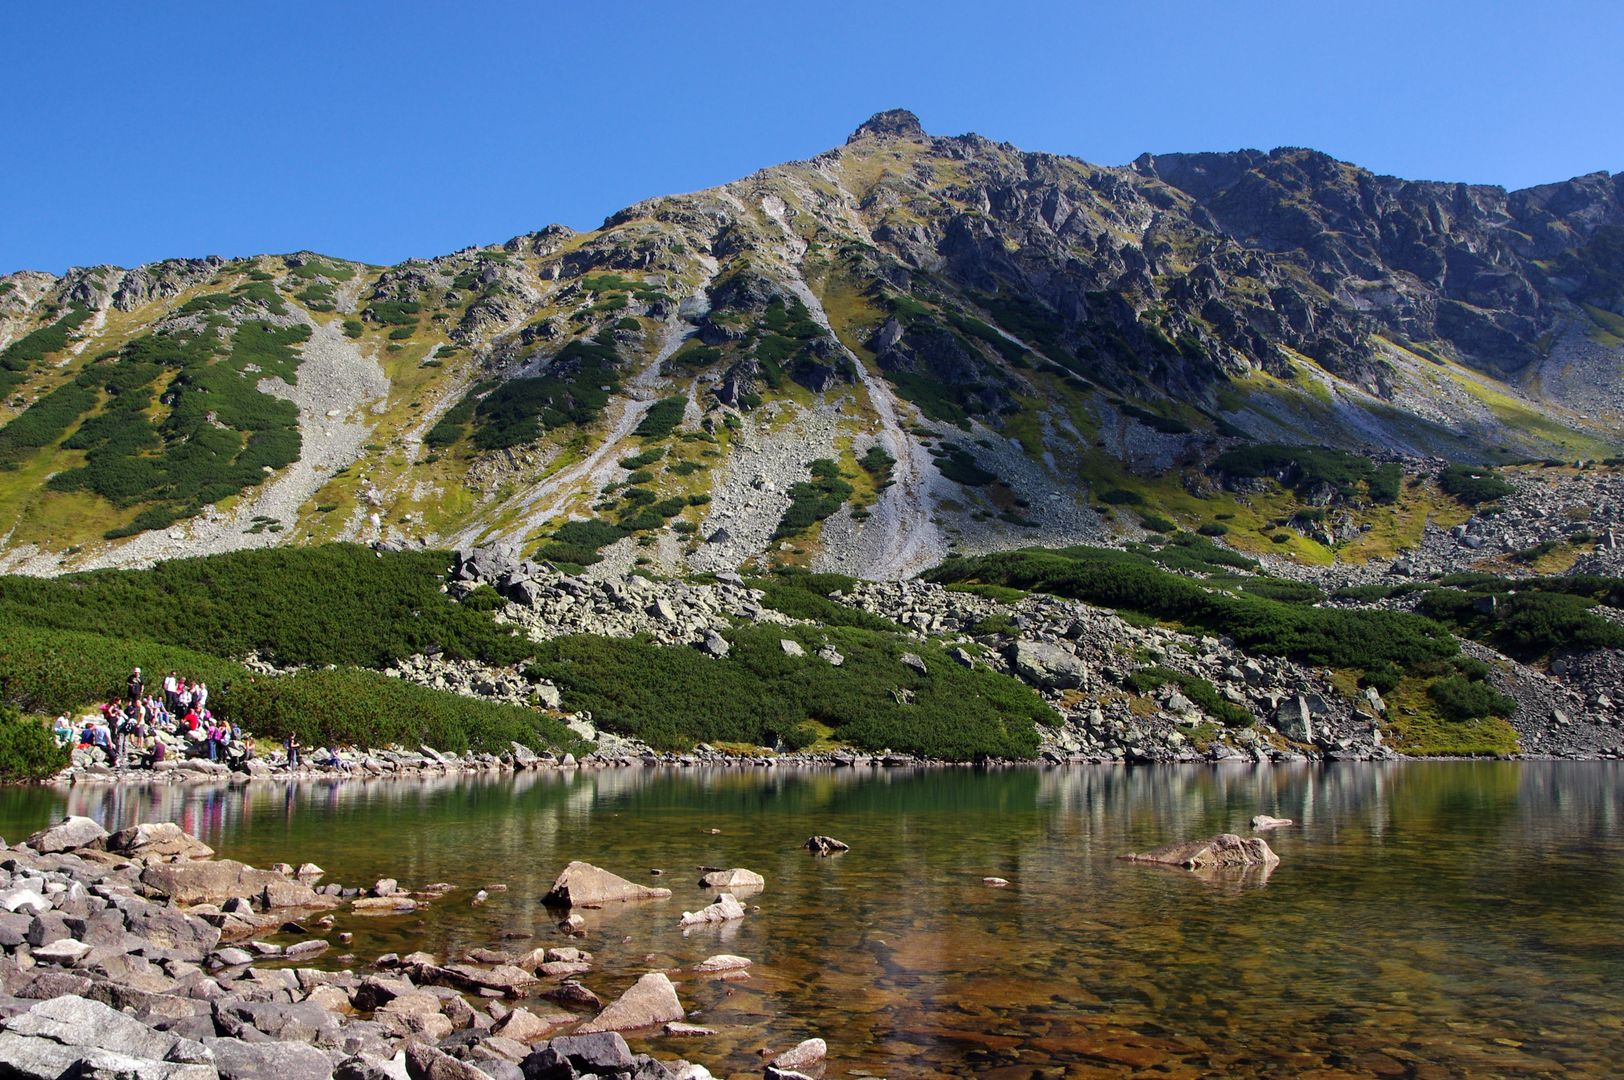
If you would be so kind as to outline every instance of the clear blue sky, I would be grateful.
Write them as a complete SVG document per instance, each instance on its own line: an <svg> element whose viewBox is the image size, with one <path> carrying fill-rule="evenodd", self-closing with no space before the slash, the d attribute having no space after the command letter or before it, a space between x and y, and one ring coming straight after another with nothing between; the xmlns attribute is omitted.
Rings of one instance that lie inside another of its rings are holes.
<svg viewBox="0 0 1624 1080"><path fill-rule="evenodd" d="M1310 145L1387 174L1521 186L1624 165L1624 3L1288 0L1095 2L719 3L467 3L234 2L62 3L8 5L0 47L5 136L0 155L0 272L108 262L129 265L174 256L315 250L382 263L498 241L555 221L590 228L620 206L653 195L701 188L834 146L873 111L910 107L935 134L968 132L1114 165L1143 152Z"/></svg>

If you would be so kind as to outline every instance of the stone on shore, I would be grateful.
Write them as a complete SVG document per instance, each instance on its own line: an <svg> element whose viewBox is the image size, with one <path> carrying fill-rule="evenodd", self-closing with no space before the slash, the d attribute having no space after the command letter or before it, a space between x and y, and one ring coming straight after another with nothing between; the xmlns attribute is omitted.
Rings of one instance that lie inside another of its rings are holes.
<svg viewBox="0 0 1624 1080"><path fill-rule="evenodd" d="M228 1037L214 1037L202 1039L202 1044L211 1052L221 1080L328 1080L333 1074L333 1064L326 1054L314 1047L295 1042L254 1042Z"/></svg>
<svg viewBox="0 0 1624 1080"><path fill-rule="evenodd" d="M494 1027L493 1034L523 1043L530 1043L546 1038L550 1032L575 1021L576 1015L558 1012L540 1015L522 1007L515 1007Z"/></svg>
<svg viewBox="0 0 1624 1080"><path fill-rule="evenodd" d="M1256 831L1262 831L1294 825L1293 819L1273 817L1268 815L1256 815L1251 822L1252 828Z"/></svg>
<svg viewBox="0 0 1624 1080"><path fill-rule="evenodd" d="M778 1069L799 1070L814 1066L823 1061L827 1054L827 1046L825 1040L818 1038L810 1038L800 1043L795 1047L776 1056L769 1062L770 1066Z"/></svg>
<svg viewBox="0 0 1624 1080"><path fill-rule="evenodd" d="M761 891L765 886L765 880L761 875L747 869L738 868L709 872L703 876L699 883L702 887L715 890L727 890L736 894L741 891Z"/></svg>
<svg viewBox="0 0 1624 1080"><path fill-rule="evenodd" d="M694 912L683 912L678 925L685 927L730 921L744 918L746 913L742 905L731 893L722 892L711 905Z"/></svg>
<svg viewBox="0 0 1624 1080"><path fill-rule="evenodd" d="M491 1080L488 1076L473 1065L455 1058L433 1046L413 1041L405 1047L407 1073L411 1080Z"/></svg>
<svg viewBox="0 0 1624 1080"><path fill-rule="evenodd" d="M1260 837L1243 838L1235 834L1226 833L1200 840L1182 842L1166 845L1148 852L1124 855L1125 860L1183 867L1195 871L1250 866L1271 866L1278 863L1278 857Z"/></svg>
<svg viewBox="0 0 1624 1080"><path fill-rule="evenodd" d="M37 1003L26 1012L5 1020L0 1062L13 1063L12 1052L23 1049L18 1042L47 1042L72 1051L100 1050L139 1061L208 1066L213 1057L202 1044L167 1032L160 1032L100 1002L69 994ZM167 1070L144 1070L155 1075L171 1075Z"/></svg>
<svg viewBox="0 0 1624 1080"><path fill-rule="evenodd" d="M152 862L197 860L212 858L214 850L170 821L135 825L121 830L108 837L105 847L111 852Z"/></svg>
<svg viewBox="0 0 1624 1080"><path fill-rule="evenodd" d="M41 854L52 854L87 849L99 849L103 847L109 834L95 821L86 817L70 815L58 823L31 835L25 842L28 847Z"/></svg>
<svg viewBox="0 0 1624 1080"><path fill-rule="evenodd" d="M583 984L575 980L567 979L556 987L542 992L540 996L548 1000L597 1009L602 1009L602 1001L596 994Z"/></svg>
<svg viewBox="0 0 1624 1080"><path fill-rule="evenodd" d="M672 894L669 889L638 885L591 864L581 861L571 861L560 874L543 900L545 905L559 907L597 907L607 903L669 898Z"/></svg>
<svg viewBox="0 0 1624 1080"><path fill-rule="evenodd" d="M553 1039L547 1047L526 1059L524 1069L526 1076L542 1074L545 1068L564 1064L574 1069L594 1074L627 1072L636 1067L636 1061L623 1037L616 1032L579 1033Z"/></svg>
<svg viewBox="0 0 1624 1080"><path fill-rule="evenodd" d="M685 1015L674 986L664 973L652 972L643 976L597 1016L577 1029L577 1035L641 1029L683 1019Z"/></svg>

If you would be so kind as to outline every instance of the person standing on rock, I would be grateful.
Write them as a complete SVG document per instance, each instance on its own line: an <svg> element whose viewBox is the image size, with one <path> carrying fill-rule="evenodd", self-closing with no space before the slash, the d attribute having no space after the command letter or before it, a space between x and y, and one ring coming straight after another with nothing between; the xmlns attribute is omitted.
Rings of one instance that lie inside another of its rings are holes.
<svg viewBox="0 0 1624 1080"><path fill-rule="evenodd" d="M144 686L140 668L135 666L127 680L127 700L132 707L140 700L144 693Z"/></svg>
<svg viewBox="0 0 1624 1080"><path fill-rule="evenodd" d="M301 747L297 734L290 733L286 739L287 766L290 770L298 767L299 752Z"/></svg>
<svg viewBox="0 0 1624 1080"><path fill-rule="evenodd" d="M177 697L179 680L178 673L172 670L163 680L164 703L167 711L175 713L178 702Z"/></svg>

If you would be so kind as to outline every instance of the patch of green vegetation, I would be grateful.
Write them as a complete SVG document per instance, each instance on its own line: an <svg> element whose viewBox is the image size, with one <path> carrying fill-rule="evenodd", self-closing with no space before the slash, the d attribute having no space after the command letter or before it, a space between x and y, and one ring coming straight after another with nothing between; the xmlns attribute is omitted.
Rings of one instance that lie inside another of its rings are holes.
<svg viewBox="0 0 1624 1080"><path fill-rule="evenodd" d="M67 312L51 324L35 330L17 340L0 352L0 393L8 392L20 383L25 373L52 354L62 351L70 344L74 332L95 314L84 306L72 305Z"/></svg>
<svg viewBox="0 0 1624 1080"><path fill-rule="evenodd" d="M1058 719L1031 690L1005 675L959 666L937 647L916 643L895 634L845 627L812 628L739 626L728 632L729 657L717 660L688 647L662 647L634 640L581 637L562 638L543 644L532 674L557 683L570 710L590 709L596 723L667 749L689 748L699 741L781 746L787 750L809 746L825 728L839 740L864 749L923 753L954 760L1032 757L1038 746L1037 726ZM838 668L812 654L825 643L840 651L845 661ZM922 674L899 660L908 650L921 656L929 673ZM799 642L806 655L789 656L780 645L782 638Z"/></svg>
<svg viewBox="0 0 1624 1080"><path fill-rule="evenodd" d="M969 415L949 385L940 380L910 372L883 372L885 378L892 383L901 397L918 407L927 418L944 423L949 423L968 431L971 425Z"/></svg>
<svg viewBox="0 0 1624 1080"><path fill-rule="evenodd" d="M438 647L448 656L510 664L529 655L529 642L484 614L461 607L440 591L452 555L442 551L376 552L360 545L338 544L313 547L260 549L166 562L144 570L103 570L51 578L0 575L0 624L91 632L138 642L162 643L237 659L253 653L290 665L346 664L377 667Z"/></svg>
<svg viewBox="0 0 1624 1080"><path fill-rule="evenodd" d="M57 746L54 737L41 718L24 717L14 705L0 705L0 782L12 783L43 780L62 770L69 764L69 747Z"/></svg>
<svg viewBox="0 0 1624 1080"><path fill-rule="evenodd" d="M356 272L351 266L319 260L309 260L296 267L291 267L288 272L291 277L306 281L321 278L336 282L352 280Z"/></svg>
<svg viewBox="0 0 1624 1080"><path fill-rule="evenodd" d="M476 448L483 451L502 449L534 441L544 432L567 425L586 425L596 419L619 388L618 355L611 343L576 340L565 346L541 375L507 380L480 399L473 412L477 422L472 440Z"/></svg>
<svg viewBox="0 0 1624 1080"><path fill-rule="evenodd" d="M657 440L669 437L681 421L687 405L687 397L680 395L676 395L663 398L655 402L649 409L633 432L635 436L650 440Z"/></svg>
<svg viewBox="0 0 1624 1080"><path fill-rule="evenodd" d="M659 447L645 449L634 455L622 459L618 462L621 468L629 470L641 470L657 462L663 458L666 452L665 448Z"/></svg>
<svg viewBox="0 0 1624 1080"><path fill-rule="evenodd" d="M903 632L900 626L882 617L841 603L830 598L834 592L850 592L857 583L856 579L836 574L813 574L799 568L785 567L775 571L773 575L749 580L749 587L763 591L763 605L793 618L813 621L830 626L846 626L879 631Z"/></svg>
<svg viewBox="0 0 1624 1080"><path fill-rule="evenodd" d="M116 636L20 625L0 620L0 701L26 710L51 713L74 710L121 695L125 677L134 665L153 673L177 670L210 684L210 709L261 737L279 739L296 733L306 745L427 745L454 752L507 752L515 741L538 750L583 751L586 746L559 721L533 709L493 703L419 686L378 672L345 667L326 668L281 676L264 676L212 653Z"/></svg>
<svg viewBox="0 0 1624 1080"><path fill-rule="evenodd" d="M800 534L838 511L853 491L852 485L844 479L836 462L827 458L814 460L809 466L812 478L792 485L789 492L790 506L785 510L772 538L776 540Z"/></svg>
<svg viewBox="0 0 1624 1080"><path fill-rule="evenodd" d="M1548 592L1533 588L1524 591L1497 593L1471 593L1449 588L1428 589L1418 604L1419 612L1452 626L1461 634L1490 645L1509 656L1526 661L1541 659L1560 649L1592 650L1599 648L1624 648L1624 627L1593 614L1594 599L1565 592Z"/></svg>
<svg viewBox="0 0 1624 1080"><path fill-rule="evenodd" d="M1361 671L1385 663L1406 665L1453 656L1459 650L1455 639L1436 621L1403 612L1321 608L1221 590L1164 569L1139 552L1078 547L1062 549L1025 549L970 558L952 557L925 576L937 582L981 582L1043 591L1178 624L1216 635L1228 635L1246 652L1285 656L1307 663Z"/></svg>
<svg viewBox="0 0 1624 1080"><path fill-rule="evenodd" d="M997 480L996 475L979 466L969 452L962 447L951 446L933 452L939 472L946 478L966 486L974 487L985 486Z"/></svg>
<svg viewBox="0 0 1624 1080"><path fill-rule="evenodd" d="M872 477L877 491L883 491L893 483L892 472L897 460L878 444L874 444L858 460L858 466Z"/></svg>
<svg viewBox="0 0 1624 1080"><path fill-rule="evenodd" d="M1158 665L1135 672L1128 678L1128 683L1137 693L1146 694L1167 684L1173 684L1193 703L1209 716L1230 728L1245 728L1255 725L1255 718L1248 710L1225 699L1209 680L1186 674Z"/></svg>
<svg viewBox="0 0 1624 1080"><path fill-rule="evenodd" d="M364 314L381 325L400 326L416 326L417 317L424 307L417 301L382 300L375 301L368 306Z"/></svg>
<svg viewBox="0 0 1624 1080"><path fill-rule="evenodd" d="M1272 478L1293 489L1302 497L1328 485L1345 499L1363 492L1374 502L1389 503L1397 500L1402 471L1396 463L1378 465L1364 456L1327 448L1270 444L1261 444L1234 448L1218 456L1210 467L1215 474L1241 478Z"/></svg>
<svg viewBox="0 0 1624 1080"><path fill-rule="evenodd" d="M415 332L416 328L415 324L411 325L401 326L392 329L387 336L390 341L399 341L411 338Z"/></svg>
<svg viewBox="0 0 1624 1080"><path fill-rule="evenodd" d="M364 325L361 321L353 319L345 319L342 325L344 334L352 339L361 337L365 329Z"/></svg>
<svg viewBox="0 0 1624 1080"><path fill-rule="evenodd" d="M1465 505L1475 506L1502 498L1516 490L1492 468L1457 464L1445 467L1438 475L1438 483L1443 491Z"/></svg>
<svg viewBox="0 0 1624 1080"><path fill-rule="evenodd" d="M1096 496L1099 500L1107 504L1137 506L1142 505L1147 501L1142 493L1127 489L1115 488L1102 491Z"/></svg>
<svg viewBox="0 0 1624 1080"><path fill-rule="evenodd" d="M536 552L539 559L585 567L601 561L600 549L630 535L630 530L616 524L598 519L567 522L556 530L551 539Z"/></svg>

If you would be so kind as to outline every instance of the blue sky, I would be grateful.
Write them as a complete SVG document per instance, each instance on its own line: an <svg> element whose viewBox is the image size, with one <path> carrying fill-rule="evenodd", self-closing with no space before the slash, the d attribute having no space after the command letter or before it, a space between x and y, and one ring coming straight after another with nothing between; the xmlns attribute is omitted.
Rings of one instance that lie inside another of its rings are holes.
<svg viewBox="0 0 1624 1080"><path fill-rule="evenodd" d="M864 117L885 107L911 107L933 133L976 132L1020 145L1117 165L1143 152L1310 145L1387 174L1521 186L1624 165L1624 110L1618 109L1624 5L1598 2L1282 2L932 3L444 3L63 3L8 7L0 47L6 137L0 159L0 272L209 254L238 255L309 248L381 263L497 241L557 221L590 228L620 206L648 196L700 188L837 145Z"/></svg>

